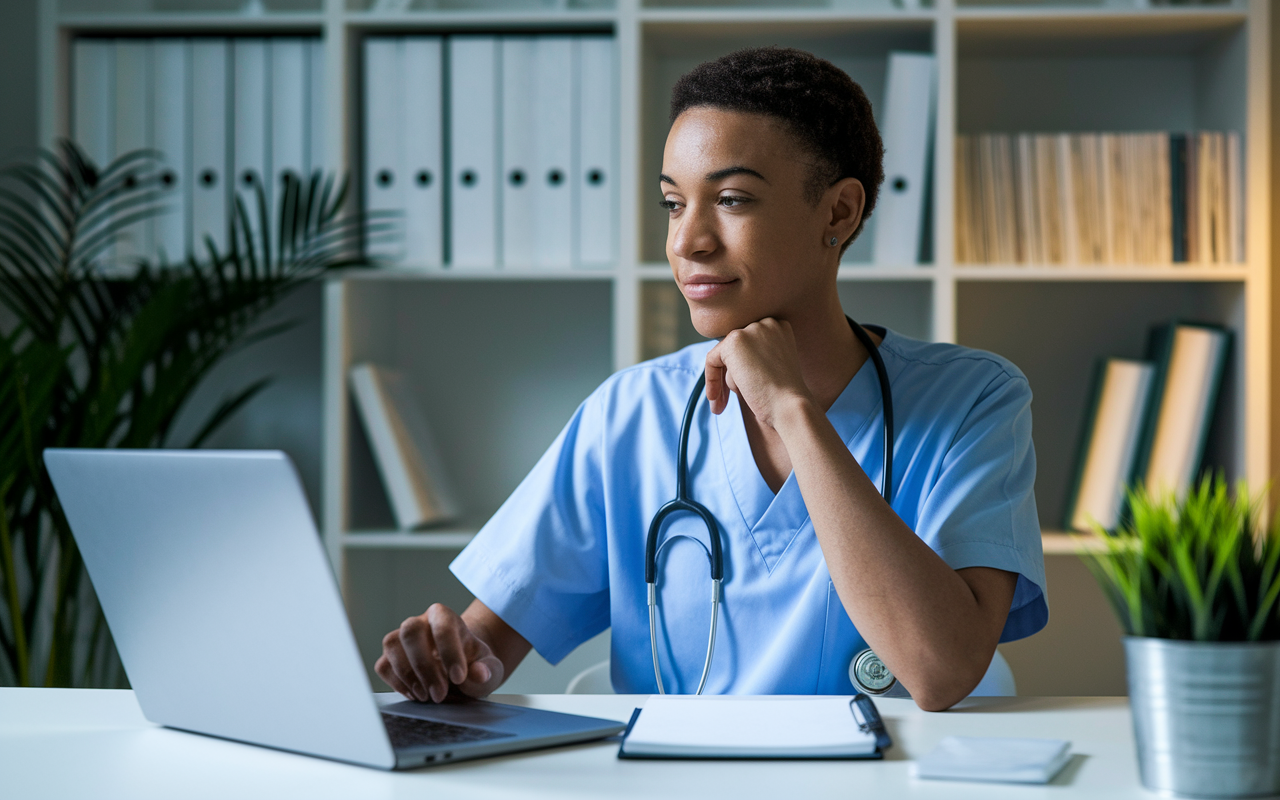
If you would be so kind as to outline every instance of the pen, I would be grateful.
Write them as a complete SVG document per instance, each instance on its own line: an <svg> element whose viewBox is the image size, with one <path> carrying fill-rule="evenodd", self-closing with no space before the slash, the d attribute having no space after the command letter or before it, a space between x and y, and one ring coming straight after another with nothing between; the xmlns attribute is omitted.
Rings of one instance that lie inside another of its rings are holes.
<svg viewBox="0 0 1280 800"><path fill-rule="evenodd" d="M850 702L850 707L859 728L863 732L872 733L876 736L877 748L882 749L892 746L892 741L871 697L863 693L857 693Z"/></svg>

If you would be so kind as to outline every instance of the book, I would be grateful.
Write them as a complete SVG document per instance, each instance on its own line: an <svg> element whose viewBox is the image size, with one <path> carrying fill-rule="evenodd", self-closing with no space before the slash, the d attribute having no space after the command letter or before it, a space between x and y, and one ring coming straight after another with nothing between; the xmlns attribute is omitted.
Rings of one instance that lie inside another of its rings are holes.
<svg viewBox="0 0 1280 800"><path fill-rule="evenodd" d="M890 742L872 702L864 695L853 697L809 696L717 696L662 695L650 697L642 709L636 709L619 750L620 758L879 758Z"/></svg>
<svg viewBox="0 0 1280 800"><path fill-rule="evenodd" d="M1154 328L1150 334L1149 356L1156 366L1153 391L1150 397L1133 477L1150 492L1172 492L1181 495L1190 488L1200 467L1211 421L1222 381L1231 339L1230 333L1220 326L1174 322Z"/></svg>
<svg viewBox="0 0 1280 800"><path fill-rule="evenodd" d="M1240 263L1245 259L1243 154L1237 132L1199 132L1187 133L960 134L956 141L956 258L959 263L1000 264L1142 265L1184 263L1220 264Z"/></svg>
<svg viewBox="0 0 1280 800"><path fill-rule="evenodd" d="M411 530L455 519L459 516L460 510L440 457L430 428L404 376L386 368L367 363L353 366L348 374L352 392L396 520L401 529Z"/></svg>
<svg viewBox="0 0 1280 800"><path fill-rule="evenodd" d="M1126 494L1157 368L1151 362L1112 358L1098 362L1091 401L1086 417L1077 464L1076 478L1069 497L1064 524L1068 530L1091 531L1095 524L1108 531L1115 530L1121 523Z"/></svg>

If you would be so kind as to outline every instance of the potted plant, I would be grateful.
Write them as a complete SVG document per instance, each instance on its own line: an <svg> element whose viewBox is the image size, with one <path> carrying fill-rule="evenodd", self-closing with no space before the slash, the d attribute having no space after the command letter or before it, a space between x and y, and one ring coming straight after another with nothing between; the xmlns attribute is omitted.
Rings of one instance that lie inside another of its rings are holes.
<svg viewBox="0 0 1280 800"><path fill-rule="evenodd" d="M116 686L124 683L111 638L40 456L45 447L196 447L265 386L265 381L252 382L226 396L190 439L174 440L172 423L209 370L231 350L279 333L284 327L254 325L287 292L336 268L361 265L361 238L390 236L388 219L370 225L364 215L349 212L344 182L317 172L308 177L283 175L273 214L258 180L253 211L237 197L223 248L207 237L179 262L110 263L113 246L130 227L164 212L171 179L158 152L127 153L106 166L95 165L73 143L65 142L29 161L0 168L0 478L0 686Z"/></svg>
<svg viewBox="0 0 1280 800"><path fill-rule="evenodd" d="M1280 554L1280 525L1258 526L1259 502L1250 499L1242 484L1232 494L1221 476L1205 478L1183 498L1137 490L1130 493L1130 518L1114 536L1101 535L1105 547L1085 557L1126 630L1127 677L1141 779L1149 790L1200 797L1241 797L1280 794Z"/></svg>

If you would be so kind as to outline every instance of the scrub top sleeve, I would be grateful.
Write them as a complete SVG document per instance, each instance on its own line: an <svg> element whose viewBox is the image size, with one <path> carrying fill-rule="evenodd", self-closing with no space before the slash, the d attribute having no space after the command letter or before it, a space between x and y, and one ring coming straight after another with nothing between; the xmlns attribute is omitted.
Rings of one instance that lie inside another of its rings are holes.
<svg viewBox="0 0 1280 800"><path fill-rule="evenodd" d="M1041 534L1034 495L1035 458L1032 440L1031 391L1024 377L1003 372L987 386L959 428L942 463L938 479L923 501L917 533L954 569L989 566L1019 575L1012 605L999 641L1004 642L1027 637L1044 627L1048 619Z"/></svg>
<svg viewBox="0 0 1280 800"><path fill-rule="evenodd" d="M525 638L548 662L555 664L584 641L604 630L609 625L609 595L602 475L603 418L597 394L587 399L520 485L449 567L456 577L476 597Z"/></svg>

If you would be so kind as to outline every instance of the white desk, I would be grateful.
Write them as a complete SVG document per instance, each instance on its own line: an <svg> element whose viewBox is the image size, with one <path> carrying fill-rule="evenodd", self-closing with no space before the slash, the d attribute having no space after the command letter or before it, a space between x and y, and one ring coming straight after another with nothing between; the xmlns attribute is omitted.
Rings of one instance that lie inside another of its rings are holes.
<svg viewBox="0 0 1280 800"><path fill-rule="evenodd" d="M154 727L142 717L131 691L2 688L0 692L0 797L29 799L48 798L147 800L151 798L288 798L368 800L387 798L497 798L676 797L700 800L766 798L945 798L949 800L1019 798L1150 798L1138 783L1127 702L1124 698L989 698L968 700L948 713L923 713L908 700L877 701L895 742L883 762L832 761L782 762L680 762L618 761L616 741L595 743L399 773L388 773ZM1053 784L1044 787L916 780L908 776L908 759L929 751L940 737L950 734L1069 738L1077 755ZM504 702L625 720L643 696L496 696Z"/></svg>

